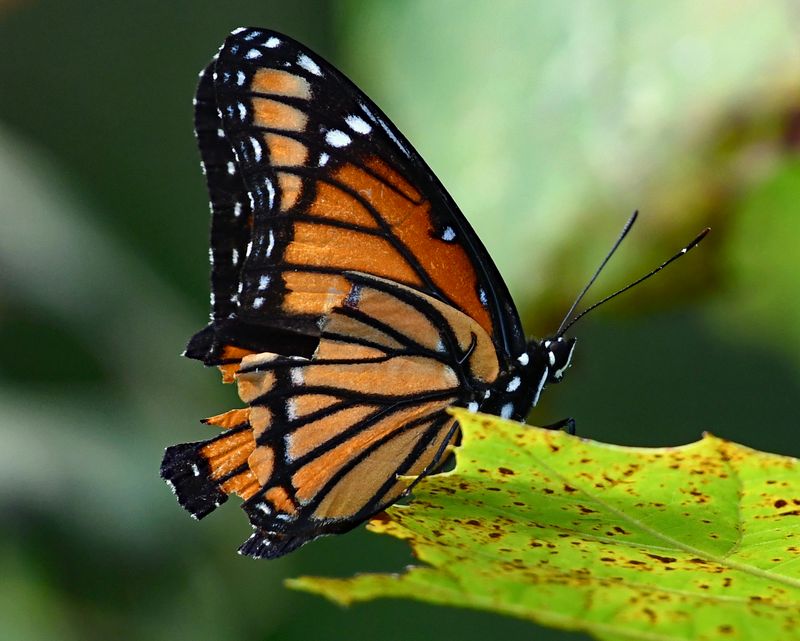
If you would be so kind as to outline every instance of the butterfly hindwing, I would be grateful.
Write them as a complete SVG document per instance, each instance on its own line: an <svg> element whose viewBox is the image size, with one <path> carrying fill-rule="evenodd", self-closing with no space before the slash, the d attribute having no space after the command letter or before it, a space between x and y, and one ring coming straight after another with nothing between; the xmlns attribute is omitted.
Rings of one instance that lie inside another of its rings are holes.
<svg viewBox="0 0 800 641"><path fill-rule="evenodd" d="M205 473L205 485L227 494L234 490L245 498L244 508L257 532L243 550L257 556L274 556L285 553L290 541L298 545L318 536L347 530L396 500L408 485L398 476L421 474L435 465L455 427L447 408L455 404L464 405L492 384L500 368L491 339L477 323L459 311L411 288L365 274L345 273L349 288L344 300L324 318L318 349L311 359L267 353L246 355L236 376L240 398L250 407L211 421L224 427L238 420L236 440L226 449L212 441L169 448L171 471L179 461L183 474L169 473L180 500L204 481L185 471L191 469ZM212 497L194 514L201 517L221 501L219 494L205 492ZM227 488L222 485L235 477L239 480ZM184 452L190 446L194 459Z"/></svg>

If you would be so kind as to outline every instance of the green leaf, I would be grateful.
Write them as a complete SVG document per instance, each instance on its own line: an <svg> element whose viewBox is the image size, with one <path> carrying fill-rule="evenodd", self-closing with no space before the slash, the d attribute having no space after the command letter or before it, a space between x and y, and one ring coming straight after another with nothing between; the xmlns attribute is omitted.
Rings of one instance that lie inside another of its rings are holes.
<svg viewBox="0 0 800 641"><path fill-rule="evenodd" d="M608 445L481 415L457 411L464 432L454 471L422 480L410 505L392 507L368 529L407 540L423 565L411 567L402 573L362 575L347 579L302 577L289 582L292 587L321 594L343 605L380 597L405 597L441 604L490 610L565 629L588 631L601 639L786 639L800 628L800 476L796 459L758 452L708 435L696 443L674 448L643 449Z"/></svg>

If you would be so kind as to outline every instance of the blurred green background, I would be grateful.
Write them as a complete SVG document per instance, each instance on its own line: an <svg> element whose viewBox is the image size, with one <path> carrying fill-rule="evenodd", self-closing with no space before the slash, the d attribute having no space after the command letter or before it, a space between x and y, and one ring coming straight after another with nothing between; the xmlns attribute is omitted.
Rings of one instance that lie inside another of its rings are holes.
<svg viewBox="0 0 800 641"><path fill-rule="evenodd" d="M641 221L588 300L594 300L660 261L709 224L715 231L697 251L651 282L575 326L580 348L565 384L548 390L531 422L547 423L572 415L582 436L627 445L672 445L696 440L703 429L766 451L800 455L797 436L800 356L800 4L728 0L633 3L571 0L567 2L213 1L65 2L0 2L0 639L223 640L585 638L483 613L388 601L343 609L282 587L282 578L308 573L346 576L359 571L397 570L412 560L403 544L359 531L317 542L277 562L255 562L234 554L250 528L234 504L198 525L182 512L157 474L164 446L211 435L197 420L238 405L234 389L220 385L218 374L178 356L190 334L206 321L208 209L192 133L191 101L198 72L233 27L253 24L281 30L306 43L346 72L395 120L440 176L497 259L532 335L551 332L632 209L642 209Z"/></svg>

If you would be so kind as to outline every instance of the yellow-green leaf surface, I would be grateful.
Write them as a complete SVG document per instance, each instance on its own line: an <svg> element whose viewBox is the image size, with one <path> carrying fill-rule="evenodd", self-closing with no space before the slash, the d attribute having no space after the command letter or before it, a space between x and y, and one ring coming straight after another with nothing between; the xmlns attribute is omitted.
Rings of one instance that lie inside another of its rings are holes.
<svg viewBox="0 0 800 641"><path fill-rule="evenodd" d="M464 434L455 471L422 480L410 505L391 507L384 518L371 521L369 529L407 540L421 563L398 574L361 575L350 579L301 578L291 581L293 587L318 593L342 604L382 597L405 597L443 604L492 610L561 628L587 631L602 639L800 639L800 478L797 460L760 452L710 436L689 445L674 448L642 449L607 445L491 417L458 412Z"/></svg>

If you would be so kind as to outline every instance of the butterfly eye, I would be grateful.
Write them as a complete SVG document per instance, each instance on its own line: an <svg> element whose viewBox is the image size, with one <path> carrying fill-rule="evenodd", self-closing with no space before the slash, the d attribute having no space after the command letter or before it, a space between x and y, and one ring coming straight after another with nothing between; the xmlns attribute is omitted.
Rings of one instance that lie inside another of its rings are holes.
<svg viewBox="0 0 800 641"><path fill-rule="evenodd" d="M548 382L553 383L560 382L566 369L570 366L576 342L575 338L566 339L560 336L557 340L548 341L549 345L547 348L548 354L549 369Z"/></svg>

